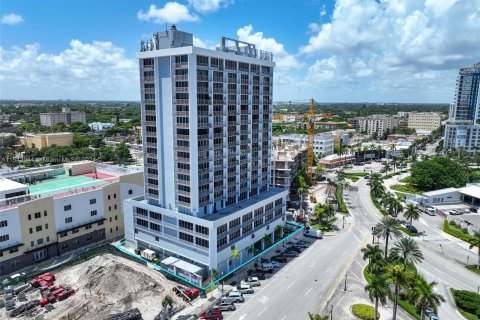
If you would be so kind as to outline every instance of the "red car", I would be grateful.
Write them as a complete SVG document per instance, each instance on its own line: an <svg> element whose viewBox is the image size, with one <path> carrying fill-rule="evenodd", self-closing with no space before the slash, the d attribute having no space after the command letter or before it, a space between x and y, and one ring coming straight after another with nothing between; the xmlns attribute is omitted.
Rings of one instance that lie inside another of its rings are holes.
<svg viewBox="0 0 480 320"><path fill-rule="evenodd" d="M201 319L210 320L223 320L222 310L221 312L221 310L217 308L213 308L202 313L200 316Z"/></svg>

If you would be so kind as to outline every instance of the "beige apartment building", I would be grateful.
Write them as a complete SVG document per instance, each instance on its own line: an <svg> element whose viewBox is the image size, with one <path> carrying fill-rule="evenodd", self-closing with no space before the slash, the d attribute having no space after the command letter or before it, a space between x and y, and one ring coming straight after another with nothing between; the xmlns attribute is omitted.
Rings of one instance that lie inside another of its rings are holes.
<svg viewBox="0 0 480 320"><path fill-rule="evenodd" d="M86 123L86 114L83 112L74 112L67 108L62 108L62 113L40 113L40 119L41 125L50 127L56 124L60 123L64 123L65 125L69 125L74 122L79 122Z"/></svg>
<svg viewBox="0 0 480 320"><path fill-rule="evenodd" d="M442 114L437 112L410 112L408 119L408 128L420 130L427 130L432 131L440 127L442 119Z"/></svg>
<svg viewBox="0 0 480 320"><path fill-rule="evenodd" d="M61 133L35 134L27 134L20 138L21 144L26 146L30 148L34 146L39 149L46 147L49 147L53 145L62 146L73 146L73 138L74 134L69 132L63 132Z"/></svg>

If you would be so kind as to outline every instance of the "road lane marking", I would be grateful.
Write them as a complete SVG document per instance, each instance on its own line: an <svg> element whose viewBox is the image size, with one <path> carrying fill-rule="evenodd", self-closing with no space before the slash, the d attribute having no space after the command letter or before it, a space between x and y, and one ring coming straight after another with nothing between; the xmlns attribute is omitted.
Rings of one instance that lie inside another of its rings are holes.
<svg viewBox="0 0 480 320"><path fill-rule="evenodd" d="M286 314L285 316L280 319L280 320L284 320L287 316Z"/></svg>
<svg viewBox="0 0 480 320"><path fill-rule="evenodd" d="M331 267L325 272L327 273L333 268Z"/></svg>
<svg viewBox="0 0 480 320"><path fill-rule="evenodd" d="M264 308L258 315L259 316L261 316L262 313L266 311L268 307Z"/></svg>
<svg viewBox="0 0 480 320"><path fill-rule="evenodd" d="M305 294L305 296L307 296L313 288L310 288Z"/></svg>
<svg viewBox="0 0 480 320"><path fill-rule="evenodd" d="M294 280L286 289L289 289L295 282Z"/></svg>
<svg viewBox="0 0 480 320"><path fill-rule="evenodd" d="M245 320L247 316L247 314L245 314L241 316L240 315L239 320Z"/></svg>
<svg viewBox="0 0 480 320"><path fill-rule="evenodd" d="M315 264L315 262L311 264L310 267L311 269Z"/></svg>
<svg viewBox="0 0 480 320"><path fill-rule="evenodd" d="M258 301L264 304L268 302L269 298L267 296L263 296L259 299L258 300Z"/></svg>

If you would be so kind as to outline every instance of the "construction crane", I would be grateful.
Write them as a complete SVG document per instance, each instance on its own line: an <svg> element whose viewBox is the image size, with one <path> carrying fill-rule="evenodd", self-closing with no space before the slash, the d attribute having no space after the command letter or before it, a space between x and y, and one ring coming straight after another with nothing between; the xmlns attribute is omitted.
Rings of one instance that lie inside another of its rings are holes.
<svg viewBox="0 0 480 320"><path fill-rule="evenodd" d="M310 104L309 120L308 129L307 159L307 179L309 184L312 185L313 179L313 169L314 153L313 149L315 129L315 103L313 99L311 99Z"/></svg>

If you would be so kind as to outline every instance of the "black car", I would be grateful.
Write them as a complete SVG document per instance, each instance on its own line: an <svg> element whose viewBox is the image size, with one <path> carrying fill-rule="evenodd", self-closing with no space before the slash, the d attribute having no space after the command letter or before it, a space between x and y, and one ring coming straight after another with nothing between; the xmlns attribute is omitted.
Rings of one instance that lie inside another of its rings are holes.
<svg viewBox="0 0 480 320"><path fill-rule="evenodd" d="M299 253L301 253L301 248L295 245L296 246L294 246L287 248L287 251L293 251Z"/></svg>
<svg viewBox="0 0 480 320"><path fill-rule="evenodd" d="M417 232L418 234L418 231L415 227L411 225L407 225L406 228L407 230L411 232L416 234Z"/></svg>
<svg viewBox="0 0 480 320"><path fill-rule="evenodd" d="M370 179L370 176L369 175L365 175L364 178L364 179L368 179L366 180Z"/></svg>
<svg viewBox="0 0 480 320"><path fill-rule="evenodd" d="M477 213L478 211L479 210L475 207L471 207L469 208L470 212Z"/></svg>
<svg viewBox="0 0 480 320"><path fill-rule="evenodd" d="M265 280L266 278L266 276L264 272L255 272L248 275L251 277L256 277L260 280Z"/></svg>
<svg viewBox="0 0 480 320"><path fill-rule="evenodd" d="M275 256L274 256L270 259L281 263L286 263L287 261L287 257L283 255L277 255Z"/></svg>
<svg viewBox="0 0 480 320"><path fill-rule="evenodd" d="M288 258L293 258L298 257L298 253L294 251L288 251L283 254L283 255Z"/></svg>

